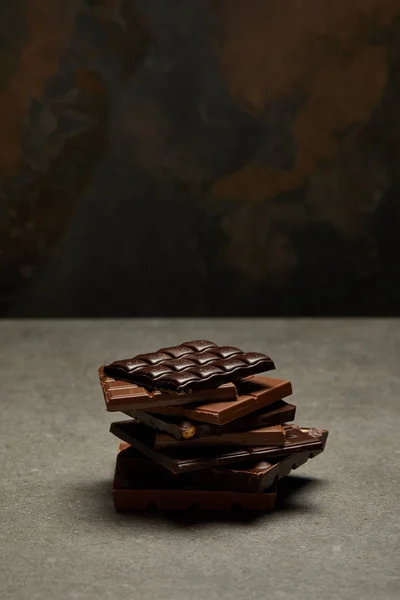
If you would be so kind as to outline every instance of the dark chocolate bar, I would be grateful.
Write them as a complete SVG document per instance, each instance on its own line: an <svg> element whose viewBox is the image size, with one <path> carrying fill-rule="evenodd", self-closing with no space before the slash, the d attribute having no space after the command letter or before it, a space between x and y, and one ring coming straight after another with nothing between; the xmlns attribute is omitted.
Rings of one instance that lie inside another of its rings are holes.
<svg viewBox="0 0 400 600"><path fill-rule="evenodd" d="M291 421L295 418L296 406L285 402L282 400L245 417L240 418L223 425L216 425L187 420L178 417L156 414L140 411L123 411L129 416L133 417L139 422L147 425L155 429L168 433L178 440L197 438L237 431L241 431L285 423Z"/></svg>
<svg viewBox="0 0 400 600"><path fill-rule="evenodd" d="M243 492L258 493L272 486L275 486L278 480L286 476L293 470L304 464L310 459L323 452L323 449L318 450L295 453L285 457L271 458L267 461L262 461L252 466L239 468L239 466L236 467L194 471L189 474L192 482L199 487L214 487L220 489L232 489Z"/></svg>
<svg viewBox="0 0 400 600"><path fill-rule="evenodd" d="M116 470L113 486L113 494L114 504L117 511L132 511L145 510L151 504L162 510L185 510L194 507L204 511L230 510L236 508L244 510L268 512L274 509L276 498L276 490L256 494L231 491L183 489L141 489L139 476L133 487L129 487L132 483L132 476L128 485L121 475Z"/></svg>
<svg viewBox="0 0 400 600"><path fill-rule="evenodd" d="M140 354L130 359L116 361L104 367L104 373L116 379L126 380L149 389L175 393L195 392L202 389L218 387L223 384L258 373L271 370L275 368L273 361L265 354L253 352L246 353L238 348L229 346L218 346L213 342L202 340L183 342L180 346L162 348L153 353Z"/></svg>
<svg viewBox="0 0 400 600"><path fill-rule="evenodd" d="M274 456L283 456L297 452L310 450L311 451L323 449L327 434L327 430L315 429L302 429L295 425L284 425L286 438L284 447L259 446L248 448L223 449L219 448L185 449L171 450L160 452L154 449L155 431L147 426L130 421L112 423L110 430L117 437L128 443L153 460L175 473L182 473L194 470L212 468L251 460L258 461Z"/></svg>
<svg viewBox="0 0 400 600"><path fill-rule="evenodd" d="M156 450L168 450L209 447L235 446L243 447L260 445L265 446L283 446L285 441L285 431L281 425L275 425L273 426L260 428L252 430L230 432L219 435L215 435L199 438L195 438L179 441L167 434L156 434L154 446Z"/></svg>
<svg viewBox="0 0 400 600"><path fill-rule="evenodd" d="M323 450L305 451L283 457L274 458L251 465L236 466L195 471L179 475L174 475L161 466L151 461L133 449L127 444L121 443L117 463L118 469L127 483L126 485L130 486L131 473L135 474L140 473L142 485L159 488L185 488L194 487L204 489L228 489L243 492L257 493L276 485L277 481L289 474L291 470L296 469L317 455L323 452Z"/></svg>
<svg viewBox="0 0 400 600"><path fill-rule="evenodd" d="M148 392L144 388L123 380L117 380L104 374L104 368L100 367L98 373L108 411L116 411L141 410L168 406L174 404L179 404L196 403L203 404L208 402L233 401L237 399L237 392L235 387L232 383L228 383L216 388L208 390L202 390L196 393L179 395L162 393L158 391Z"/></svg>

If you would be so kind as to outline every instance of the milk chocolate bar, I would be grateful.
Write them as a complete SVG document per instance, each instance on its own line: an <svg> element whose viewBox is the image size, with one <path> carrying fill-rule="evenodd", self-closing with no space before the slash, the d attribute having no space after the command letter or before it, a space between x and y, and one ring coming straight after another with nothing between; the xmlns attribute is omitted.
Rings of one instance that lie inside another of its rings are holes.
<svg viewBox="0 0 400 600"><path fill-rule="evenodd" d="M273 426L260 428L252 430L240 431L224 433L220 435L212 435L207 437L195 438L179 441L167 434L156 434L154 446L156 450L167 450L208 447L237 446L243 447L260 445L265 446L283 446L285 441L285 431L281 425L275 425Z"/></svg>
<svg viewBox="0 0 400 600"><path fill-rule="evenodd" d="M169 450L161 452L154 449L155 431L144 425L129 421L112 423L110 430L117 437L133 446L151 459L167 468L174 473L181 473L201 469L210 469L218 466L233 464L251 460L258 461L274 456L283 456L297 452L310 450L311 451L323 449L328 432L324 430L312 428L301 428L293 424L284 426L286 437L284 447L272 446L258 446L247 448L224 449L218 448L185 449Z"/></svg>
<svg viewBox="0 0 400 600"><path fill-rule="evenodd" d="M178 346L162 348L154 352L138 355L129 359L115 361L104 367L105 374L117 379L122 379L151 390L156 390L175 393L192 393L204 389L217 387L223 384L258 373L271 370L275 368L273 361L265 354L254 352L244 352L238 348L230 346L219 346L213 342L205 340L198 340L183 343Z"/></svg>
<svg viewBox="0 0 400 600"><path fill-rule="evenodd" d="M216 388L208 390L202 390L193 394L186 394L178 395L163 393L159 391L149 392L143 388L123 380L117 380L109 376L104 373L104 367L100 367L98 373L103 392L107 410L112 411L144 410L147 409L168 406L172 404L203 404L208 402L233 401L237 399L237 392L235 387L232 383L228 383Z"/></svg>
<svg viewBox="0 0 400 600"><path fill-rule="evenodd" d="M295 418L296 406L281 400L246 417L240 418L221 426L193 421L183 419L183 418L140 411L123 411L129 416L133 417L139 422L147 425L153 428L167 433L178 440L197 438L237 431L241 431L285 423L291 421Z"/></svg>
<svg viewBox="0 0 400 600"><path fill-rule="evenodd" d="M159 414L177 417L182 417L191 420L205 422L218 425L223 425L247 415L274 403L288 396L292 393L292 387L289 381L259 376L255 376L243 381L237 382L236 386L239 394L238 398L232 401L223 401L213 402L196 406L195 405L179 406L169 406L164 408L148 411Z"/></svg>
<svg viewBox="0 0 400 600"><path fill-rule="evenodd" d="M155 506L160 510L186 510L193 507L206 511L229 510L239 508L243 510L267 512L273 510L276 500L276 490L255 494L232 491L183 489L150 489L140 488L140 476L132 487L132 476L128 484L118 472L116 472L113 485L113 494L114 504L117 511L137 511L147 509L150 504Z"/></svg>

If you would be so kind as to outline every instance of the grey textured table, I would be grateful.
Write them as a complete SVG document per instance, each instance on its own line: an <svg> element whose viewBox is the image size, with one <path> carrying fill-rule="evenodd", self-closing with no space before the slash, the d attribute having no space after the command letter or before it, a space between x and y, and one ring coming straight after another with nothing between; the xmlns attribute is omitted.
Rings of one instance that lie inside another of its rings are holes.
<svg viewBox="0 0 400 600"><path fill-rule="evenodd" d="M0 323L1 441L1 515L0 598L28 600L144 598L148 600L202 598L226 600L261 598L399 599L399 395L400 321L390 320L183 320L115 321L10 321ZM271 354L278 365L277 375L293 381L298 424L330 428L326 452L297 471L286 483L286 501L281 511L252 520L150 513L127 515L115 514L110 493L117 441L107 430L113 417L106 413L96 373L97 366L113 359L187 339L214 339Z"/></svg>

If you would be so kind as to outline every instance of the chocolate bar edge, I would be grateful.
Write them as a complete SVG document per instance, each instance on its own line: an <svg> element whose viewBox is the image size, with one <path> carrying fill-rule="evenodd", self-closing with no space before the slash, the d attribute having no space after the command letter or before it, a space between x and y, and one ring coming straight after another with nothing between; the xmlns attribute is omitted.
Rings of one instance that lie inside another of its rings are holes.
<svg viewBox="0 0 400 600"><path fill-rule="evenodd" d="M113 497L115 509L119 512L125 512L145 510L151 505L155 505L160 510L186 510L195 507L203 511L231 510L238 507L243 510L267 512L274 510L277 495L276 491L268 491L258 494L253 494L223 490L184 490L131 489L125 489L120 487L121 478L116 469L113 482Z"/></svg>

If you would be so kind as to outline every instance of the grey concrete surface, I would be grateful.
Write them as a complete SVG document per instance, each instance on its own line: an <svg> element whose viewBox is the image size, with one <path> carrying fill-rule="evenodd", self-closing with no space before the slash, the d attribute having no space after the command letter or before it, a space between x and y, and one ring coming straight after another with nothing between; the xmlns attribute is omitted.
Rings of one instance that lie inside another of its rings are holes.
<svg viewBox="0 0 400 600"><path fill-rule="evenodd" d="M4 599L33 600L73 599L98 600L133 598L234 600L255 598L390 599L399 599L399 466L400 320L258 320L5 321L0 323L0 371L1 413L0 425L1 503L0 597ZM117 442L107 430L113 417L106 413L96 374L97 366L112 359L188 339L208 338L270 353L277 362L277 376L292 379L298 424L327 427L330 431L326 452L300 469L286 481L283 506L276 513L252 519L216 515L148 513L124 515L113 512L111 485Z"/></svg>

